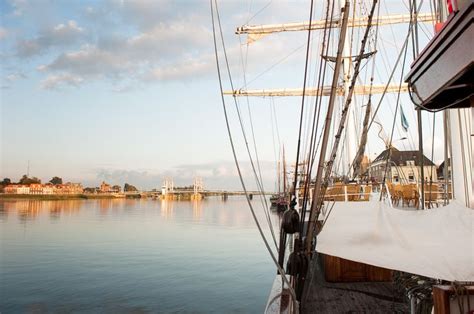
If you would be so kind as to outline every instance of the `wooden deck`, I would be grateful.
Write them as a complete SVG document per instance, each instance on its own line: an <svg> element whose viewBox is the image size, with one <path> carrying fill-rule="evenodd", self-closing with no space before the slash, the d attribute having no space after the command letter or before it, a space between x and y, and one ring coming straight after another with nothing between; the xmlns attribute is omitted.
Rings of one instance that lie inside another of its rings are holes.
<svg viewBox="0 0 474 314"><path fill-rule="evenodd" d="M303 295L304 300L302 309L302 313L409 313L409 306L401 295L399 296L391 282L366 282L344 283L330 283L325 281L324 276L319 258L314 258L311 267L311 273L308 279L309 280L306 291Z"/></svg>

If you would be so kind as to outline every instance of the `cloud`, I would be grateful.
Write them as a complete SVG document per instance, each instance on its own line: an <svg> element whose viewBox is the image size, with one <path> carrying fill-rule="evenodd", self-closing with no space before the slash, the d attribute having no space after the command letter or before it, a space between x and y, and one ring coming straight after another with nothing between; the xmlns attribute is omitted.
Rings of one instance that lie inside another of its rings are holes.
<svg viewBox="0 0 474 314"><path fill-rule="evenodd" d="M11 87L11 83L21 79L26 79L27 77L24 73L18 72L13 72L15 73L11 73L2 78L1 90L2 89L8 89Z"/></svg>
<svg viewBox="0 0 474 314"><path fill-rule="evenodd" d="M127 182L143 189L159 188L165 178L172 178L176 187L192 184L195 177L202 177L205 189L213 189L242 190L241 185L234 162L226 162L222 161L203 164L193 164L179 165L169 170L159 172L146 170L100 169L96 170L98 182L105 181L114 184L123 184ZM275 175L274 162L261 162L260 165L264 182L264 187L269 190L273 190L273 180ZM242 173L248 189L252 190L256 190L256 186L252 169L249 162L241 162L240 165Z"/></svg>
<svg viewBox="0 0 474 314"><path fill-rule="evenodd" d="M167 25L161 24L145 32L134 35L127 38L113 37L102 38L96 45L86 45L74 51L62 53L48 64L40 65L38 69L46 73L59 73L82 78L84 83L87 79L112 78L117 79L122 77L135 78L143 81L162 80L175 80L210 72L212 64L210 56L206 54L204 60L200 54L203 49L208 50L211 36L208 30L203 27L192 27L190 23L181 21ZM24 55L36 53L34 52L40 49L36 40L31 42L25 42L23 47ZM43 84L44 86L54 87L58 85ZM189 31L193 28L197 33Z"/></svg>
<svg viewBox="0 0 474 314"><path fill-rule="evenodd" d="M202 57L202 58L198 58L186 60L174 64L158 67L157 67L146 73L142 76L145 81L151 81L158 80L160 81L177 80L185 78L194 78L201 77L211 72L215 69L215 65L211 62L209 57Z"/></svg>
<svg viewBox="0 0 474 314"><path fill-rule="evenodd" d="M10 3L13 8L13 14L16 16L22 16L25 10L28 6L28 2L25 0L11 0Z"/></svg>
<svg viewBox="0 0 474 314"><path fill-rule="evenodd" d="M7 29L6 29L2 27L0 27L0 40L1 40L7 37L8 36L8 32Z"/></svg>
<svg viewBox="0 0 474 314"><path fill-rule="evenodd" d="M53 89L65 86L76 86L97 80L108 80L114 85L114 89L123 92L142 85L165 81L179 81L210 77L215 71L215 61L208 4L199 1L143 0L126 1L118 0L110 0L84 7L82 11L81 27L73 20L40 31L36 36L16 41L16 56L25 59L41 55L46 57L39 59L42 63L36 68L45 76L39 85L43 88ZM291 41L300 37L295 36L255 43L250 49L248 67L256 71L267 66L269 62L276 62L291 50ZM237 25L243 24L242 10L236 10L240 5L230 3L222 3L221 10L229 60L234 74L241 72L240 53L240 45L237 38L233 33L233 28ZM29 14L31 5L19 1L14 7ZM271 4L276 9L259 15L259 17L270 16L284 7L280 4ZM267 2L256 2L255 7L263 7ZM20 8L27 7L27 11Z"/></svg>
<svg viewBox="0 0 474 314"><path fill-rule="evenodd" d="M41 82L41 88L46 89L55 89L59 86L63 86L67 85L72 86L78 86L82 83L84 79L80 77L69 74L63 74L59 75L50 75L45 79Z"/></svg>
<svg viewBox="0 0 474 314"><path fill-rule="evenodd" d="M153 28L157 25L157 21L167 23L178 20L184 20L183 17L187 20L193 20L198 26L198 20L207 17L208 9L208 4L197 1L153 0L135 0L133 1L113 1L109 2L109 7L116 10L121 16L123 20L128 23L132 23L137 26L140 30L147 30Z"/></svg>
<svg viewBox="0 0 474 314"><path fill-rule="evenodd" d="M74 20L70 20L65 24L59 24L49 29L42 31L35 37L31 39L26 39L18 41L16 45L16 55L21 58L29 58L42 53L52 47L59 46L69 46L76 43L84 34L83 28L79 27Z"/></svg>
<svg viewBox="0 0 474 314"><path fill-rule="evenodd" d="M47 65L43 65L38 68L41 71L65 72L73 74L77 76L86 77L99 77L105 75L109 75L116 76L130 67L129 62L118 54L115 54L109 51L101 50L94 46L90 46L86 45L77 51L64 53L58 56L54 61Z"/></svg>
<svg viewBox="0 0 474 314"><path fill-rule="evenodd" d="M11 82L15 81L19 79L24 79L28 77L24 74L19 72L17 73L12 73L6 76L6 80L10 82Z"/></svg>

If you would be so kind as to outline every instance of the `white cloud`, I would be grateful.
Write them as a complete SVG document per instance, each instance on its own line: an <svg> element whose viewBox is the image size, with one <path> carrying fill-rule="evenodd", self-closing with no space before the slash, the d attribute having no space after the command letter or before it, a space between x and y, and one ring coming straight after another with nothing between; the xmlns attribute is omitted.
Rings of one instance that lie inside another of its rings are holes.
<svg viewBox="0 0 474 314"><path fill-rule="evenodd" d="M123 184L126 182L137 186L142 189L146 189L159 188L165 178L172 178L176 186L190 185L196 176L202 177L205 189L217 189L242 190L241 185L234 162L226 162L225 161L202 164L196 164L180 165L169 170L163 171L139 170L109 169L97 169L96 174L97 182L104 181L114 184ZM268 190L273 190L274 181L274 162L261 162L260 165L264 182L264 187ZM251 190L257 190L252 169L249 162L241 162L240 165L243 176L247 186Z"/></svg>
<svg viewBox="0 0 474 314"><path fill-rule="evenodd" d="M11 73L2 78L1 84L1 88L3 89L7 89L11 87L11 83L12 83L20 79L24 79L28 77L23 73L21 72L13 72L15 73Z"/></svg>
<svg viewBox="0 0 474 314"><path fill-rule="evenodd" d="M199 1L143 0L126 1L118 0L110 0L100 4L84 7L82 27L73 20L40 31L36 36L17 41L16 54L20 59L43 55L42 64L35 67L47 77L41 83L42 88L56 88L66 85L76 85L92 81L105 79L110 80L117 90L126 91L132 86L137 87L143 83L166 81L191 80L212 75L216 72L208 4ZM249 55L249 69L257 71L269 67L269 63L277 61L291 50L286 43L299 38L297 34L289 39L281 37L252 45ZM235 10L238 5L234 3L222 3L221 13L226 40L228 56L234 73L241 73L240 48L237 37L233 33L234 27L243 23L242 11ZM271 6L274 10L260 14L259 17L269 16L287 6L276 3ZM267 3L257 1L254 8L263 7Z"/></svg>
<svg viewBox="0 0 474 314"><path fill-rule="evenodd" d="M84 80L83 78L76 76L75 76L68 74L62 74L58 75L50 75L45 79L41 82L41 88L46 89L54 89L60 86L68 85L73 86L79 86Z"/></svg>
<svg viewBox="0 0 474 314"><path fill-rule="evenodd" d="M163 80L172 80L187 77L191 74L202 74L210 69L208 54L203 61L200 56L203 49L208 50L210 38L209 30L203 27L194 27L197 32L192 32L193 26L189 23L180 21L172 24L161 24L145 32L134 35L127 38L115 38L111 37L100 40L97 45L86 45L75 51L62 53L49 63L39 66L38 70L48 73L52 72L67 73L73 76L78 76L91 79L108 78L133 77L147 81L156 79ZM29 50L40 49L33 46Z"/></svg>
<svg viewBox="0 0 474 314"><path fill-rule="evenodd" d="M83 36L84 32L83 28L79 27L75 21L71 20L64 24L59 24L49 29L42 31L35 38L21 40L17 42L17 56L19 57L26 58L34 56L39 54L54 46L68 46L74 44Z"/></svg>
<svg viewBox="0 0 474 314"><path fill-rule="evenodd" d="M152 81L156 80L160 81L175 80L186 78L190 79L195 78L201 77L205 75L215 69L215 65L206 57L195 59L187 60L173 64L159 67L157 67L148 72L143 75L143 79L147 81Z"/></svg>
<svg viewBox="0 0 474 314"><path fill-rule="evenodd" d="M50 71L67 72L76 75L88 77L98 77L110 75L115 76L119 75L130 67L130 62L120 56L120 53L114 53L110 51L101 50L94 46L83 46L80 50L61 54L55 60L49 64L40 66L39 69L43 71Z"/></svg>
<svg viewBox="0 0 474 314"><path fill-rule="evenodd" d="M26 75L22 73L12 73L6 76L6 80L10 81L11 82L15 81L19 79L23 79L26 78Z"/></svg>

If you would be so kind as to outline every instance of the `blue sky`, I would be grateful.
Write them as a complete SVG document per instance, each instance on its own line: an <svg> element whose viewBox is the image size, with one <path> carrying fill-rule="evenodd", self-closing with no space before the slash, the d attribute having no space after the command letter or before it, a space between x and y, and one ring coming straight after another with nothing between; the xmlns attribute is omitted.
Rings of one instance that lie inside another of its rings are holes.
<svg viewBox="0 0 474 314"><path fill-rule="evenodd" d="M194 175L203 176L206 187L239 188L226 131L216 76L208 1L122 1L116 0L92 1L0 0L1 106L1 161L0 176L16 180L24 173L30 160L30 174L46 181L56 174L68 181L80 181L87 185L96 185L103 180L120 184L128 182L143 188L159 187L165 175L173 177L177 184L190 184ZM305 33L292 33L266 37L248 48L247 80L252 88L281 87L301 87L304 62ZM234 34L234 28L250 20L256 24L307 20L309 1L258 1L230 1L221 3L221 16L232 70L238 87L243 85L239 37ZM259 155L267 187L271 186L274 179L275 146L273 142L276 127L270 123L271 103L269 98L252 100L250 104ZM280 140L285 144L288 162L294 162L298 122L300 98L279 98L275 102ZM251 174L237 123L235 112L231 111L232 127L239 141L238 150L247 176ZM406 8L389 1L383 10L403 12ZM373 141L372 155L383 148L383 144ZM410 113L407 118L415 132L414 114ZM401 39L395 27L395 32L387 43ZM411 106L405 97L404 110L410 112ZM393 61L393 54L388 47L387 61ZM317 1L316 11L322 12L322 1ZM250 135L249 120L246 114L245 127ZM247 103L241 99L240 107L247 111ZM388 104L381 113L391 112ZM394 138L405 136L401 133Z"/></svg>

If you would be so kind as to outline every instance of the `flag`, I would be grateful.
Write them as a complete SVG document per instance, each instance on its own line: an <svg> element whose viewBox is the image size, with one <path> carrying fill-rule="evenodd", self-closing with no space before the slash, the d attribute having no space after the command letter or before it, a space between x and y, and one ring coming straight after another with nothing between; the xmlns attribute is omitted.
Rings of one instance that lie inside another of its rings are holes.
<svg viewBox="0 0 474 314"><path fill-rule="evenodd" d="M406 133L408 130L409 125L403 110L403 108L400 104L400 109L401 109L400 113L401 119L401 125L403 129L404 129Z"/></svg>

